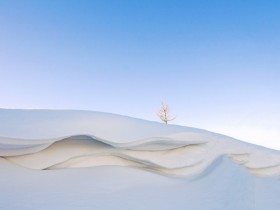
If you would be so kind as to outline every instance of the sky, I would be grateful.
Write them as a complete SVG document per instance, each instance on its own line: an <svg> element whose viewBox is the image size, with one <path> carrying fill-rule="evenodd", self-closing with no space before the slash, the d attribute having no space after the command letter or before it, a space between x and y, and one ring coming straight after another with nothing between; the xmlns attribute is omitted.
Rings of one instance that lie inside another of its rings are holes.
<svg viewBox="0 0 280 210"><path fill-rule="evenodd" d="M238 139L280 150L280 11L280 2L275 0L266 1L254 0L237 0L233 1L221 0L117 0L88 1L60 0L18 0L0 0L0 108L70 109L90 110L114 113L154 121L160 121L156 115L162 101L169 103L171 114L177 117L172 123L187 126L201 128L231 136Z"/></svg>

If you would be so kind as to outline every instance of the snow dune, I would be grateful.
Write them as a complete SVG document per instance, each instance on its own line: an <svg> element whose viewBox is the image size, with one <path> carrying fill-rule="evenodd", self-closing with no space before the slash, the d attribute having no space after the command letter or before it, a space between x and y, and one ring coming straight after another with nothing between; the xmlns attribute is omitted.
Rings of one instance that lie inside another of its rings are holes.
<svg viewBox="0 0 280 210"><path fill-rule="evenodd" d="M69 168L92 167L108 165L134 167L166 175L183 176L191 176L199 174L213 163L219 157L226 156L255 175L262 176L280 176L280 152L273 152L267 149L244 143L222 135L196 129L164 125L141 121L134 119L102 113L90 112L68 111L10 110L1 110L5 113L10 112L9 119L2 121L0 143L0 156L13 163L31 169L54 169ZM146 124L152 125L153 129L148 129ZM110 122L112 117L114 121Z"/></svg>
<svg viewBox="0 0 280 210"><path fill-rule="evenodd" d="M208 190L213 179L220 191L216 193L223 197L217 198L213 197L208 209L260 209L265 205L269 205L270 209L280 209L279 203L271 195L269 199L260 197L261 202L255 200L259 194L256 184L273 186L272 192L263 191L271 194L280 193L280 152L247 143L222 135L199 129L151 122L112 114L86 111L44 110L16 110L0 109L0 166L3 172L0 176L0 183L10 194L15 190L11 186L18 182L21 187L26 185L18 181L14 181L11 177L22 176L27 177L30 186L37 184L52 191L46 184L41 182L39 177L55 177L60 181L48 180L48 184L62 187L59 191L67 196L74 194L64 185L73 185L72 181L64 181L76 177L83 177L89 181L90 187L93 181L84 173L90 173L105 185L97 184L96 201L98 209L110 209L114 207L100 202L107 196L116 191L125 197L128 193L135 194L149 191L148 185L156 186L152 191L160 196L170 195L170 202L178 202L178 209L183 209L188 204L179 193L192 197L188 188L205 195L205 199L210 199L203 192ZM150 205L142 208L134 205L134 209L154 209L158 205L163 209L172 209L170 205L155 198ZM65 208L75 210L62 199L49 208L42 207L37 209L58 209ZM229 198L221 195L228 192L222 190L224 184L234 189L230 196L235 204L225 206ZM83 186L83 182L78 180L75 184L79 192L84 194L93 193L93 189ZM131 209L134 202L142 200L138 197L132 198L127 207L113 202L116 208ZM193 197L191 204L194 209L204 209L198 198ZM9 209L18 209L7 200L3 200L0 198L0 202ZM24 200L26 210L39 204L27 202L28 198L20 198L19 201ZM243 193L251 198L243 202L234 202L241 197L235 193ZM92 205L89 198L85 198L85 203L80 209L91 209ZM224 180L226 176L236 179L229 182ZM40 189L32 190L28 192L35 195ZM105 182L112 179L114 183L109 184ZM72 205L81 205L79 200ZM120 179L128 180L119 183ZM240 185L237 180L242 180ZM174 189L179 187L178 192ZM132 173L134 178L130 178Z"/></svg>

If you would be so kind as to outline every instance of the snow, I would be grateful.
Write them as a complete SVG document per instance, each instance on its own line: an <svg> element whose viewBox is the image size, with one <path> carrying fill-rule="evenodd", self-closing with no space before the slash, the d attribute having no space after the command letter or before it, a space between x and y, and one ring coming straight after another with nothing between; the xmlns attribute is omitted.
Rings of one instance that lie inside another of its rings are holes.
<svg viewBox="0 0 280 210"><path fill-rule="evenodd" d="M220 210L280 209L280 201L278 197L280 193L280 152L240 141L226 136L200 129L164 124L111 114L98 112L67 110L18 110L0 109L0 209L176 209L207 209Z"/></svg>

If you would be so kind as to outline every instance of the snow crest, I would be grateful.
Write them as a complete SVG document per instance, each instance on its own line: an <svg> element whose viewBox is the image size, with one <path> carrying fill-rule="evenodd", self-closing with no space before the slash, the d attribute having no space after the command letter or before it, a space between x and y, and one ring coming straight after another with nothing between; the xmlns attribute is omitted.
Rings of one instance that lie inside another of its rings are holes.
<svg viewBox="0 0 280 210"><path fill-rule="evenodd" d="M234 162L247 169L253 174L260 176L280 176L280 154L269 153L266 149L257 148L251 145L236 141L229 141L229 139L218 138L214 135L199 134L187 132L161 137L153 137L127 143L120 143L110 142L88 135L79 135L46 140L30 141L32 140L17 140L13 139L7 144L7 138L0 138L0 156L13 163L26 168L44 170L106 166L119 166L132 167L150 171L160 174L172 176L192 176L200 174L207 168L217 159L222 156L227 156Z"/></svg>

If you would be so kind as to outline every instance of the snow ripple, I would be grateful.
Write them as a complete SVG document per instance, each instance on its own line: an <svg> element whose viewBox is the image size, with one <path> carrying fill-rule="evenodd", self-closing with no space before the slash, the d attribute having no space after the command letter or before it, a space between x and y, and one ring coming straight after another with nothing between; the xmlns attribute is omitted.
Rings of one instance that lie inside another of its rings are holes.
<svg viewBox="0 0 280 210"><path fill-rule="evenodd" d="M200 174L213 164L216 160L222 156L227 156L234 162L242 167L246 168L249 172L257 176L280 176L280 156L279 152L238 141L228 137L211 133L180 132L170 135L159 137L153 137L124 143L120 143L106 140L92 135L79 135L67 136L50 139L20 139L0 137L0 156L13 163L29 169L46 170L52 170L72 168L94 167L105 166L118 166L131 167L154 172L160 174L170 176L194 176Z"/></svg>

